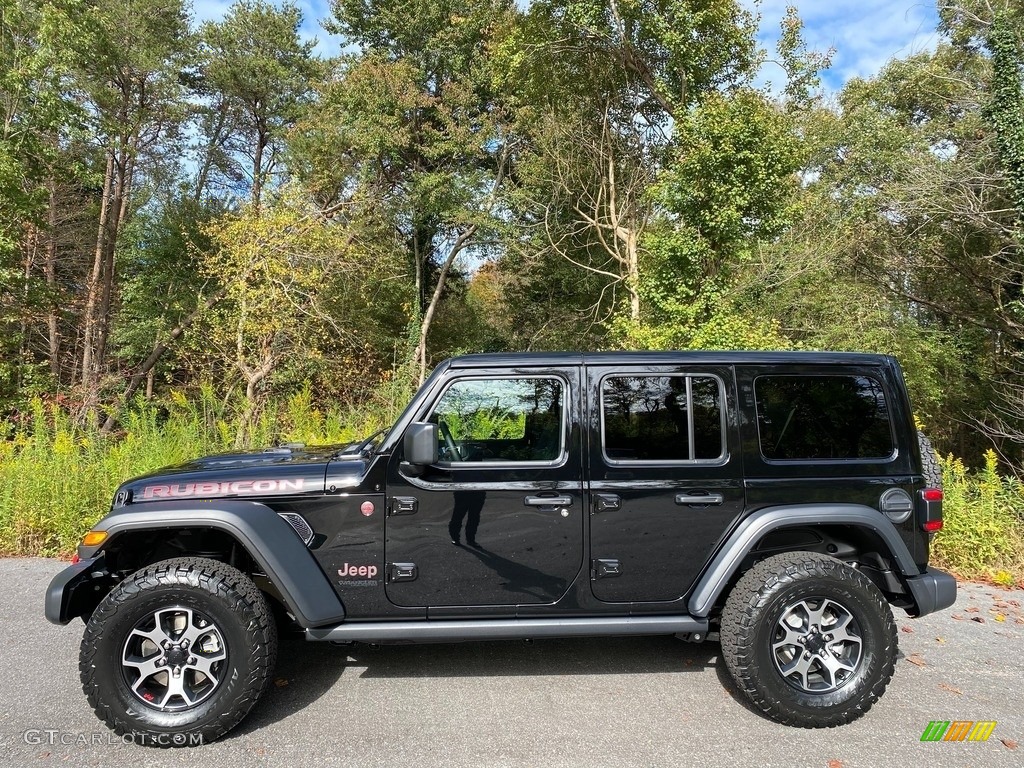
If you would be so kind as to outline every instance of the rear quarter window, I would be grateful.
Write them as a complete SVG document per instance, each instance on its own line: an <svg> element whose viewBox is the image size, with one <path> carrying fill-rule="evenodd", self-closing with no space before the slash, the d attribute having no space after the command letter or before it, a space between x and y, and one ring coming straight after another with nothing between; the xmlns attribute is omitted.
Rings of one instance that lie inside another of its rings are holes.
<svg viewBox="0 0 1024 768"><path fill-rule="evenodd" d="M873 377L852 375L812 375L796 376L768 375L759 377L754 381L760 450L765 458L771 460L869 460L888 459L894 455L893 433L889 408L883 384Z"/></svg>

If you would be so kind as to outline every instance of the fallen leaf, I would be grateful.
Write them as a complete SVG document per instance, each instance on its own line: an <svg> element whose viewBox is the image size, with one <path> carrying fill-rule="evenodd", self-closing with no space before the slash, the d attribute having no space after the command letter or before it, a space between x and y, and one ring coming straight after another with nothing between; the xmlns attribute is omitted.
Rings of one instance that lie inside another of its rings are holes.
<svg viewBox="0 0 1024 768"><path fill-rule="evenodd" d="M912 633L914 632L913 628L907 625L903 625L902 627L901 625L901 631L905 633Z"/></svg>
<svg viewBox="0 0 1024 768"><path fill-rule="evenodd" d="M944 683L940 683L938 687L942 690L958 695L962 695L962 690L951 685Z"/></svg>
<svg viewBox="0 0 1024 768"><path fill-rule="evenodd" d="M1021 605L1020 601L1016 600L1007 600L1008 604L1016 608L1020 608L1022 606Z"/></svg>
<svg viewBox="0 0 1024 768"><path fill-rule="evenodd" d="M1015 740L1009 739L1001 739L1002 744L1007 748L1011 750L1017 749L1018 744Z"/></svg>
<svg viewBox="0 0 1024 768"><path fill-rule="evenodd" d="M946 641L944 637L936 637L935 639L937 643L944 644Z"/></svg>
<svg viewBox="0 0 1024 768"><path fill-rule="evenodd" d="M844 764L840 760L836 759L830 759L827 764L827 768L844 768Z"/></svg>
<svg viewBox="0 0 1024 768"><path fill-rule="evenodd" d="M978 623L982 624L986 623L984 617L978 616L973 616L972 618L971 616L971 621L977 622Z"/></svg>
<svg viewBox="0 0 1024 768"><path fill-rule="evenodd" d="M280 678L275 679L275 685L280 688L286 687L289 683L288 679Z"/></svg>
<svg viewBox="0 0 1024 768"><path fill-rule="evenodd" d="M955 620L962 621L964 617L960 614L952 614L952 618Z"/></svg>
<svg viewBox="0 0 1024 768"><path fill-rule="evenodd" d="M920 667L925 667L926 663L922 657L917 653L913 653L907 657L907 661Z"/></svg>
<svg viewBox="0 0 1024 768"><path fill-rule="evenodd" d="M976 613L980 611L979 607L975 606L970 606L965 609L965 610L970 613Z"/></svg>
<svg viewBox="0 0 1024 768"><path fill-rule="evenodd" d="M1019 617L1015 619L1015 623L1024 625L1024 618Z"/></svg>
<svg viewBox="0 0 1024 768"><path fill-rule="evenodd" d="M997 622L1005 622L1006 618L1005 614L999 613L994 616L994 620Z"/></svg>

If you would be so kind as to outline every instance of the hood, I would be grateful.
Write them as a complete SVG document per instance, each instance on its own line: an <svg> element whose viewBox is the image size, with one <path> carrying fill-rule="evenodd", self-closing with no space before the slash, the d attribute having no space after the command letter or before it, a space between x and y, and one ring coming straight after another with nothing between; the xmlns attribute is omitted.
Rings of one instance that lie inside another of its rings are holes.
<svg viewBox="0 0 1024 768"><path fill-rule="evenodd" d="M234 452L211 455L194 459L182 464L158 471L160 475L177 473L245 467L269 467L275 465L321 463L326 464L332 457L342 454L349 445L312 446L308 447L297 443L260 450Z"/></svg>
<svg viewBox="0 0 1024 768"><path fill-rule="evenodd" d="M324 493L328 463L331 467L332 485L345 478L347 484L357 485L366 471L366 461L358 455L346 455L345 451L355 444L311 447L290 445L262 450L216 454L191 460L180 465L164 468L128 481L119 487L114 500L115 507L136 503L180 499L236 498L258 499L275 496L298 496Z"/></svg>

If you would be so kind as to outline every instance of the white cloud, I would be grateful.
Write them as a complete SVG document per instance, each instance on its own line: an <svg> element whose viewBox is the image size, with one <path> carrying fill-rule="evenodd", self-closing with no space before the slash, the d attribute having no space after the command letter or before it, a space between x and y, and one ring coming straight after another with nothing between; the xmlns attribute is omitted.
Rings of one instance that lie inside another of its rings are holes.
<svg viewBox="0 0 1024 768"><path fill-rule="evenodd" d="M752 0L740 0L749 8L762 14L759 40L771 59L779 33L779 26L788 5L795 5L804 23L804 37L809 47L823 52L831 48L835 49L831 70L823 74L824 85L831 90L838 90L853 77L869 77L878 73L892 58L901 58L934 48L940 38L936 31L937 15L934 4L925 0L805 0L763 0L758 9ZM783 74L776 65L768 63L760 78L778 84Z"/></svg>

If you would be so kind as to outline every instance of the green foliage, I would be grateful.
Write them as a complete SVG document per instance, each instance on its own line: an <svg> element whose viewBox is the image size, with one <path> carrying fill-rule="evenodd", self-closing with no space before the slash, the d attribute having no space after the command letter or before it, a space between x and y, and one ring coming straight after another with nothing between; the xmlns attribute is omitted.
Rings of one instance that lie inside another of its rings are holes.
<svg viewBox="0 0 1024 768"><path fill-rule="evenodd" d="M778 237L793 216L798 170L803 156L790 119L757 91L742 90L729 96L713 95L676 127L679 160L663 171L653 192L665 217L646 236L638 289L644 311L640 318L616 318L616 335L629 347L726 348L787 348L791 345L780 332L778 322L757 312L747 314L729 298L729 288L737 275L749 267L756 243Z"/></svg>
<svg viewBox="0 0 1024 768"><path fill-rule="evenodd" d="M700 102L705 95L725 90L749 80L758 59L755 44L756 21L751 13L733 0L698 2L688 0L544 0L532 3L522 26L513 32L504 59L512 76L532 81L534 89L547 83L548 100L560 93L590 95L589 86L597 86L601 93L613 93L609 80L634 92L635 106L647 122L664 125L669 115L681 120L689 108Z"/></svg>
<svg viewBox="0 0 1024 768"><path fill-rule="evenodd" d="M788 109L805 109L810 107L816 102L820 85L820 72L830 67L834 49L823 53L808 49L802 33L803 23L795 6L788 6L781 22L781 32L777 45L780 63L786 74L785 94Z"/></svg>
<svg viewBox="0 0 1024 768"><path fill-rule="evenodd" d="M730 265L738 262L754 240L774 237L785 227L792 215L791 203L804 151L793 132L792 122L760 92L744 89L729 96L717 95L710 97L676 126L679 160L662 173L655 193L668 215L681 224L680 238L703 242L707 262L699 266L705 274L717 275Z"/></svg>
<svg viewBox="0 0 1024 768"><path fill-rule="evenodd" d="M993 580L1005 584L1010 581L1024 586L1024 489L1016 478L1000 476L996 454L988 450L983 468L975 472L968 471L961 460L948 456L941 460L944 489L944 527L936 536L932 549L936 562L944 565L963 578Z"/></svg>
<svg viewBox="0 0 1024 768"><path fill-rule="evenodd" d="M1021 34L1020 17L1014 19L1006 11L995 14L988 36L987 46L992 56L992 92L990 101L985 110L985 114L995 129L1000 163L1011 187L1018 216L1024 219L1024 41Z"/></svg>
<svg viewBox="0 0 1024 768"><path fill-rule="evenodd" d="M200 268L202 256L213 247L203 229L226 212L217 200L198 201L191 197L180 196L169 199L157 208L144 210L127 225L121 251L122 303L121 322L114 329L113 338L119 357L130 363L146 359L155 343L166 338L167 334L187 316L196 310L197 300L216 290L219 285L208 280ZM162 368L175 368L174 359L165 359Z"/></svg>
<svg viewBox="0 0 1024 768"><path fill-rule="evenodd" d="M231 450L241 423L207 385L192 400L175 391L162 403L138 403L123 415L120 435L104 436L93 429L77 427L63 410L36 399L23 422L0 421L0 555L54 555L70 553L86 530L108 511L114 490L125 479L204 455ZM280 443L335 444L357 440L391 423L387 409L367 404L359 409L317 408L308 387L265 409L257 424L246 427L255 445L265 446Z"/></svg>
<svg viewBox="0 0 1024 768"><path fill-rule="evenodd" d="M298 35L303 15L294 3L285 2L279 7L260 0L236 0L221 22L206 22L200 30L201 50L201 81L198 88L207 98L201 110L201 125L208 147L205 162L218 170L227 180L249 190L251 200L258 204L263 184L276 165L287 129L298 120L305 105L310 102L314 84L323 74L321 62L313 55L314 41L302 41Z"/></svg>

